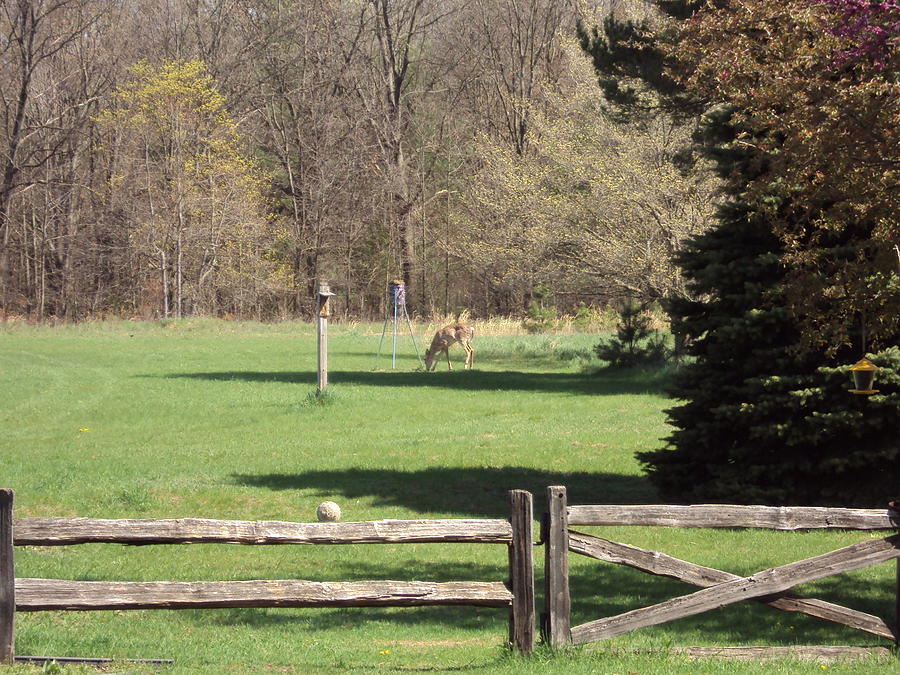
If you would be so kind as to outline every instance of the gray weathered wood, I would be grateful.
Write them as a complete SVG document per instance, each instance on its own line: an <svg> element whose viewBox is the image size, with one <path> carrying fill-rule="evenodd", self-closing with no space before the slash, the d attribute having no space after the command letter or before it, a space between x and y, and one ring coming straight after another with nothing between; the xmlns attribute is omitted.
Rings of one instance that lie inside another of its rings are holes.
<svg viewBox="0 0 900 675"><path fill-rule="evenodd" d="M13 490L2 488L0 492L0 663L12 664L14 657L14 633L16 602L13 552L13 518L12 518L14 495Z"/></svg>
<svg viewBox="0 0 900 675"><path fill-rule="evenodd" d="M531 493L521 490L511 490L509 494L511 517L512 540L509 546L510 589L513 599L510 611L509 632L509 639L512 646L521 653L528 654L533 651L535 632L534 571L533 564L533 502Z"/></svg>
<svg viewBox="0 0 900 675"><path fill-rule="evenodd" d="M852 660L885 659L894 659L888 647L820 646L747 646L745 647L695 647L673 648L671 652L693 658L715 658L741 661L779 659L793 659L805 661L814 661L819 664Z"/></svg>
<svg viewBox="0 0 900 675"><path fill-rule="evenodd" d="M92 582L50 579L22 578L16 580L17 611L72 610L180 609L245 607L320 607L466 605L496 607L506 607L512 605L512 595L502 582L414 582L392 581L320 582L298 580L265 580L218 582Z"/></svg>
<svg viewBox="0 0 900 675"><path fill-rule="evenodd" d="M567 497L566 488L561 486L552 486L547 488L548 509L544 540L545 558L544 574L545 578L545 611L542 620L543 640L555 648L571 643L570 621L571 605L569 582L569 565L568 554L570 546L567 517Z"/></svg>
<svg viewBox="0 0 900 675"><path fill-rule="evenodd" d="M685 561L657 552L647 550L585 534L570 532L570 549L574 552L607 562L625 565L651 574L673 578L696 586L707 587L741 578L737 575ZM893 629L882 618L821 600L797 596L791 593L757 598L753 600L784 611L798 612L851 627L884 638L894 640Z"/></svg>
<svg viewBox="0 0 900 675"><path fill-rule="evenodd" d="M726 582L668 601L615 616L598 620L572 628L573 643L577 645L626 633L638 629L694 615L740 601L783 592L797 585L895 559L900 557L899 534L889 538L866 541L808 559L769 569L748 577Z"/></svg>
<svg viewBox="0 0 900 675"><path fill-rule="evenodd" d="M118 662L122 662L134 664L144 664L157 666L166 665L173 665L174 659L116 659L105 657L71 657L20 655L15 657L15 663L26 663L47 664L55 661L59 665L86 665L101 666Z"/></svg>
<svg viewBox="0 0 900 675"><path fill-rule="evenodd" d="M864 647L831 645L825 646L780 646L700 647L696 646L634 649L611 649L605 645L596 648L587 647L586 651L590 653L596 649L602 649L604 654L612 656L629 655L651 655L666 656L672 654L684 655L690 659L715 659L740 661L778 659L794 659L819 663L830 663L857 660L874 660L891 662L894 658L889 647Z"/></svg>
<svg viewBox="0 0 900 675"><path fill-rule="evenodd" d="M326 390L328 382L327 347L327 327L328 319L320 316L317 319L317 393L320 394Z"/></svg>
<svg viewBox="0 0 900 675"><path fill-rule="evenodd" d="M591 557L606 562L626 565L652 574L674 578L696 586L708 587L737 577L713 568L706 567L680 560L659 552L648 550L573 531L569 531L569 545L572 552Z"/></svg>
<svg viewBox="0 0 900 675"><path fill-rule="evenodd" d="M328 317L330 313L330 300L328 295L323 295L324 292L330 294L330 286L325 282L319 280L317 291L316 323L317 329L317 394L321 394L326 390L328 382L327 345L327 337Z"/></svg>
<svg viewBox="0 0 900 675"><path fill-rule="evenodd" d="M79 518L22 518L13 520L14 545L65 545L85 543L161 544L190 543L289 544L425 543L430 542L507 543L513 538L510 524L504 520L390 520L340 523L302 523L278 521L234 521L199 519L147 520L126 519L114 520Z"/></svg>
<svg viewBox="0 0 900 675"><path fill-rule="evenodd" d="M740 527L786 530L834 528L867 530L896 529L900 526L900 514L887 509L858 509L811 507L784 507L702 504L689 506L663 505L586 505L569 507L568 518L570 526L626 526L630 525L715 528Z"/></svg>

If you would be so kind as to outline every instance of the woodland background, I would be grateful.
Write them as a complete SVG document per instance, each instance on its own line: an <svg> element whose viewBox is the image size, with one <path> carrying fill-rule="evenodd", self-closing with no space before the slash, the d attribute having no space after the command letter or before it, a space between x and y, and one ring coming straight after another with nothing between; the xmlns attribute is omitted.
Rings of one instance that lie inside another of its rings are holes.
<svg viewBox="0 0 900 675"><path fill-rule="evenodd" d="M339 317L381 318L388 281L404 279L411 313L422 315L468 310L476 316L521 314L536 297L563 311L629 297L644 301L687 295L671 257L686 238L710 227L717 180L699 158L684 159L696 123L690 116L668 114L651 88L637 88L627 115L599 88L589 55L577 41L578 27L599 25L611 18L652 24L663 20L651 6L637 0L302 0L6 0L0 11L0 296L4 316L72 321L113 316L148 318L209 315L270 320L308 314L315 280L330 280Z"/></svg>

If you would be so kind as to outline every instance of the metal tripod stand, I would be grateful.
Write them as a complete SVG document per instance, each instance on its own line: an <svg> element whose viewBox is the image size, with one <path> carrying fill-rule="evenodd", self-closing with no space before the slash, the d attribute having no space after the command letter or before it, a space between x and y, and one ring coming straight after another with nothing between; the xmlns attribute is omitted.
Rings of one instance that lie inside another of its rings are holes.
<svg viewBox="0 0 900 675"><path fill-rule="evenodd" d="M388 307L376 357L374 369L377 369L388 324L392 323L392 348L391 369L395 369L396 365L397 342L398 338L398 322L401 318L405 319L413 345L415 349L418 363L422 366L422 360L408 313L405 300L406 296L405 285L403 281L394 281L388 285L387 297L388 301Z"/></svg>

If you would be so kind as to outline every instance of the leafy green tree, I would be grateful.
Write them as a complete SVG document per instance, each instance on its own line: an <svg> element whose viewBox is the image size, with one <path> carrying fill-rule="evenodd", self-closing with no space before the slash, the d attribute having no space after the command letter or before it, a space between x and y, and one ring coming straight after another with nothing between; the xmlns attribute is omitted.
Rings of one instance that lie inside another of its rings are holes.
<svg viewBox="0 0 900 675"><path fill-rule="evenodd" d="M525 153L482 135L477 150L482 165L463 194L465 245L471 263L498 285L532 288L538 279L550 281L556 289L599 291L618 298L634 296L646 301L684 293L683 281L669 259L686 237L706 229L712 216L710 195L715 185L708 172L685 175L672 160L690 140L690 129L663 116L629 125L611 117L588 58L574 43L568 43L561 61L561 75L555 87L544 90L529 116L530 139Z"/></svg>
<svg viewBox="0 0 900 675"><path fill-rule="evenodd" d="M789 267L781 300L803 324L801 348L833 351L851 343L864 313L870 337L887 346L900 329L900 186L897 169L900 159L900 4L870 0L728 0L706 7L681 26L667 53L678 65L680 80L702 101L732 105L742 133L731 142L742 147L759 169L745 186L746 199L755 211L765 215L784 247L785 262ZM795 206L789 215L779 207L786 200Z"/></svg>
<svg viewBox="0 0 900 675"><path fill-rule="evenodd" d="M259 299L276 295L286 274L273 254L279 234L269 224L262 195L266 184L257 168L243 151L239 134L204 63L197 61L167 61L157 66L142 61L131 68L131 79L115 91L115 105L101 114L113 160L109 200L129 222L132 246L143 254L143 269L154 269L159 283L146 286L158 289L160 311L163 316L222 312L249 313L248 298L252 298L260 311Z"/></svg>

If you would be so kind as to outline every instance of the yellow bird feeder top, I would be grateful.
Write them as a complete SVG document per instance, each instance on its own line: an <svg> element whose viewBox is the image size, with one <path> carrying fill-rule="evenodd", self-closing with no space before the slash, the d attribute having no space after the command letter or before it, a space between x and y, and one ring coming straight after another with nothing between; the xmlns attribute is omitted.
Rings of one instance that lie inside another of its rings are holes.
<svg viewBox="0 0 900 675"><path fill-rule="evenodd" d="M879 390L873 388L875 376L879 368L866 358L862 358L849 369L853 377L855 388L850 390L851 393L861 395L870 395L878 393Z"/></svg>

